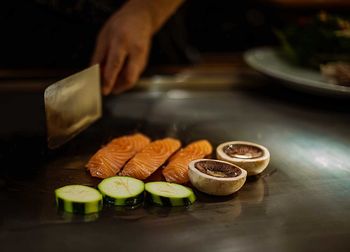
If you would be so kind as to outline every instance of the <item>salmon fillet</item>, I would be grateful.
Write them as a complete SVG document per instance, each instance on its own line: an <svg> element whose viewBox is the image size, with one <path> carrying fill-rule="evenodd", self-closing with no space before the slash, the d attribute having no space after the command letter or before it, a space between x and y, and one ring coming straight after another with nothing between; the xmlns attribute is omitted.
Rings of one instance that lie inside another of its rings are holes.
<svg viewBox="0 0 350 252"><path fill-rule="evenodd" d="M150 176L154 172L163 164L165 163L167 159L181 147L181 141L171 138L164 138L166 139L157 140L153 142L148 145L141 151L134 156L125 166L120 175L125 176L130 176L138 179L143 180Z"/></svg>
<svg viewBox="0 0 350 252"><path fill-rule="evenodd" d="M150 139L146 136L142 134L136 133L138 134L129 135L116 138L111 141L104 147L97 151L90 159L86 166L92 176L102 178L107 178L115 175L119 172L126 162L132 158L137 153L150 143Z"/></svg>
<svg viewBox="0 0 350 252"><path fill-rule="evenodd" d="M188 145L184 148L177 152L171 159L167 166L163 169L163 174L166 180L166 181L181 184L187 183L189 181L188 172L188 164L192 161L196 159L200 159L206 157L212 153L212 147L210 143L206 140L200 140L192 143Z"/></svg>

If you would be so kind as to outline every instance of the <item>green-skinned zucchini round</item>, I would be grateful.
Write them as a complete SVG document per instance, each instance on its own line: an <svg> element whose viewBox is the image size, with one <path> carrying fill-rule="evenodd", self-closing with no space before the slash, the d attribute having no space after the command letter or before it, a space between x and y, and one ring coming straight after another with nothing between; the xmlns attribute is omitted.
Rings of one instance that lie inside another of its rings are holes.
<svg viewBox="0 0 350 252"><path fill-rule="evenodd" d="M157 205L164 206L186 206L190 205L194 203L196 199L195 195L191 189L187 187L178 184L166 182L150 182L145 184L146 197L147 201Z"/></svg>
<svg viewBox="0 0 350 252"><path fill-rule="evenodd" d="M103 204L102 196L99 191L93 188L87 186L79 185L68 185L63 187L62 187L55 190L55 194L56 202L58 209L66 212L80 214L87 214L99 212L102 208Z"/></svg>
<svg viewBox="0 0 350 252"><path fill-rule="evenodd" d="M115 176L116 177L111 177L103 180L98 186L98 188L102 194L104 198L105 202L113 205L120 206L133 206L138 205L142 203L144 198L144 187L145 189L144 183L140 180L131 177Z"/></svg>

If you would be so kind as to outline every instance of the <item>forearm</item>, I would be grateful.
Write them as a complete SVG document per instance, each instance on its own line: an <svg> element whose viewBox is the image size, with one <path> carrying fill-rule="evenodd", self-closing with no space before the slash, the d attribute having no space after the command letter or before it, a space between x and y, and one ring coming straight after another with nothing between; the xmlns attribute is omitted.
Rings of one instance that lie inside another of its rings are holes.
<svg viewBox="0 0 350 252"><path fill-rule="evenodd" d="M135 10L135 14L139 15L143 15L150 20L152 27L152 33L155 33L166 21L172 14L174 14L184 1L185 0L128 0L123 8L131 8Z"/></svg>

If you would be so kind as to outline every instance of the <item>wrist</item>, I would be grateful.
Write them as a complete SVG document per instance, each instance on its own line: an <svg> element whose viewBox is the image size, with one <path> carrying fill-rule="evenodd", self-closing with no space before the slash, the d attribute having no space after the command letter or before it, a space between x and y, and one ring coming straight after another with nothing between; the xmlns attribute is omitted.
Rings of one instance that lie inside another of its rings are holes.
<svg viewBox="0 0 350 252"><path fill-rule="evenodd" d="M132 15L138 15L142 16L143 20L150 23L152 33L155 33L178 8L182 4L184 0L151 0L147 1L141 0L128 0L123 8L131 9Z"/></svg>

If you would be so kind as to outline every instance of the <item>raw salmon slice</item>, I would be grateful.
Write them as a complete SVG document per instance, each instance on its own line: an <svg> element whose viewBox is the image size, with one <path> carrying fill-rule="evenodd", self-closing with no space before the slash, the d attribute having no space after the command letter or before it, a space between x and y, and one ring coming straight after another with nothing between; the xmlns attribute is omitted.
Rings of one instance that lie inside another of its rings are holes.
<svg viewBox="0 0 350 252"><path fill-rule="evenodd" d="M170 160L167 166L163 169L163 174L166 180L166 181L181 184L187 183L189 181L188 172L188 164L192 161L196 159L200 159L206 157L212 153L212 147L210 143L206 140L200 140L192 143L188 145L184 148L177 152Z"/></svg>
<svg viewBox="0 0 350 252"><path fill-rule="evenodd" d="M166 138L164 139L155 141L146 146L143 150L136 154L125 166L120 175L125 176L130 176L139 179L143 180L150 176L154 172L163 164L165 163L167 159L181 147L181 141L171 138Z"/></svg>
<svg viewBox="0 0 350 252"><path fill-rule="evenodd" d="M132 158L137 152L141 151L144 147L150 143L150 139L146 136L138 133L138 134L129 135L116 138L109 142L106 146L102 148L93 155L89 161L86 166L92 176L102 178L107 178L115 175L119 172L126 162Z"/></svg>

